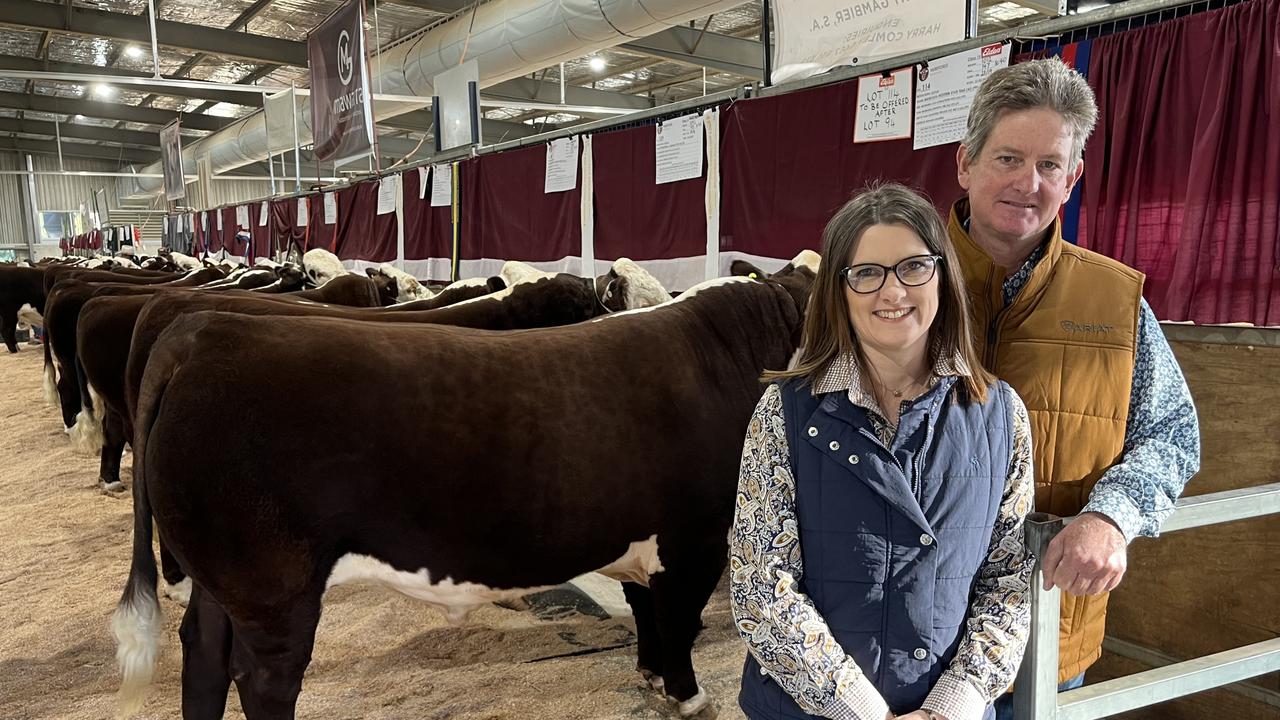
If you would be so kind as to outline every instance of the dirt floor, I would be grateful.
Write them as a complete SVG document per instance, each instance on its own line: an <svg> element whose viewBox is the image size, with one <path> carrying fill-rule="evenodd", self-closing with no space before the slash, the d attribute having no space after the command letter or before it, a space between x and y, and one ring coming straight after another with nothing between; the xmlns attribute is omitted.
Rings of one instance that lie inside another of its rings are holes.
<svg viewBox="0 0 1280 720"><path fill-rule="evenodd" d="M630 618L599 619L574 613L556 620L541 620L533 614L487 606L459 627L450 627L441 614L384 588L343 586L330 591L298 708L299 718L472 719L523 718L674 718L673 708L643 685L636 671L633 646L595 652L589 650L634 642L634 626ZM0 618L0 719L99 719L112 717L118 678L108 621L127 577L132 499L101 494L96 483L98 459L73 455L56 409L43 404L41 388L42 356L39 347L22 346L19 355L0 354ZM714 697L723 719L742 718L735 701L745 649L733 631L723 582L703 615L706 627L693 653L700 682ZM182 607L162 597L165 616L164 650L143 718L180 717L180 647L177 636ZM233 687L226 717L242 717ZM129 454L121 476L129 478Z"/></svg>

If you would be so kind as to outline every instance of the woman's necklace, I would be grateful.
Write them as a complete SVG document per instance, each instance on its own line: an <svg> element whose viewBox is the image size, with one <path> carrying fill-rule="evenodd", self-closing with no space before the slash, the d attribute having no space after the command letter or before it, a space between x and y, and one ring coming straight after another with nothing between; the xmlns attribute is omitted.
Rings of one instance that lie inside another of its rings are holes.
<svg viewBox="0 0 1280 720"><path fill-rule="evenodd" d="M908 383L897 389L885 388L887 390L897 399L901 399L906 391L914 385L918 384L922 384L920 378L911 378Z"/></svg>

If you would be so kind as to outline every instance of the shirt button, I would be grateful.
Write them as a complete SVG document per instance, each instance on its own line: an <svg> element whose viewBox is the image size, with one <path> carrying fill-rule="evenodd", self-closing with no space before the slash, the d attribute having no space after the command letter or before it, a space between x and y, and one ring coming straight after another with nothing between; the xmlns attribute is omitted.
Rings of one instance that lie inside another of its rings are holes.
<svg viewBox="0 0 1280 720"><path fill-rule="evenodd" d="M856 455L850 455L848 459L848 461L852 464L858 464L860 458Z"/></svg>
<svg viewBox="0 0 1280 720"><path fill-rule="evenodd" d="M828 445L832 451L837 451L841 448L837 441L833 441Z"/></svg>
<svg viewBox="0 0 1280 720"><path fill-rule="evenodd" d="M807 431L810 437L816 437L818 434L818 429L815 427L809 427Z"/></svg>
<svg viewBox="0 0 1280 720"><path fill-rule="evenodd" d="M922 545L927 546L931 545L933 543L933 539L930 535L926 534L922 534L920 537L920 541Z"/></svg>
<svg viewBox="0 0 1280 720"><path fill-rule="evenodd" d="M922 648L918 648L914 650L913 655L917 660L924 660L928 658L928 653L926 649Z"/></svg>

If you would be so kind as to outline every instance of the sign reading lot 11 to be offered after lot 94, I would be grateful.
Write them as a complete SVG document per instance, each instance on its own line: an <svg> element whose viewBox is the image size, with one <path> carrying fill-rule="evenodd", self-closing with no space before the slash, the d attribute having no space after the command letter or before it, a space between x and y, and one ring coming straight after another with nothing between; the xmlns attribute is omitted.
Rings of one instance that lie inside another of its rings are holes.
<svg viewBox="0 0 1280 720"><path fill-rule="evenodd" d="M912 122L912 91L913 67L907 67L893 72L886 76L880 74L863 76L858 79L854 139L855 143L911 138Z"/></svg>

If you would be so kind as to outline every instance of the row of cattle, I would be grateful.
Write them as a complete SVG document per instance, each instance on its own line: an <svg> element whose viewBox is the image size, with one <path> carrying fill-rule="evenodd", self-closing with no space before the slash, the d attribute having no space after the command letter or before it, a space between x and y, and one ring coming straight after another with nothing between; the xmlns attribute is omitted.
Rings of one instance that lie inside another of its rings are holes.
<svg viewBox="0 0 1280 720"><path fill-rule="evenodd" d="M808 250L773 276L737 262L734 276L706 282L672 299L653 277L626 259L598 278L553 275L511 262L499 277L456 283L435 293L389 266L355 276L325 251L310 251L300 267L191 267L184 272L55 264L34 268L0 267L0 314L19 302L46 327L46 378L74 442L101 452L100 483L117 490L124 443L133 446L134 539L129 578L113 620L125 712L139 708L159 655L160 614L153 520L166 584L191 586L182 626L184 718L221 718L230 682L236 682L246 718L292 718L327 587L349 582L378 582L435 605L457 621L477 606L514 598L594 570L620 581L636 620L638 670L687 717L715 710L696 680L690 655L701 613L724 568L743 431L762 390L760 373L785 366L795 352L818 256ZM229 428L214 454L197 428Z"/></svg>

